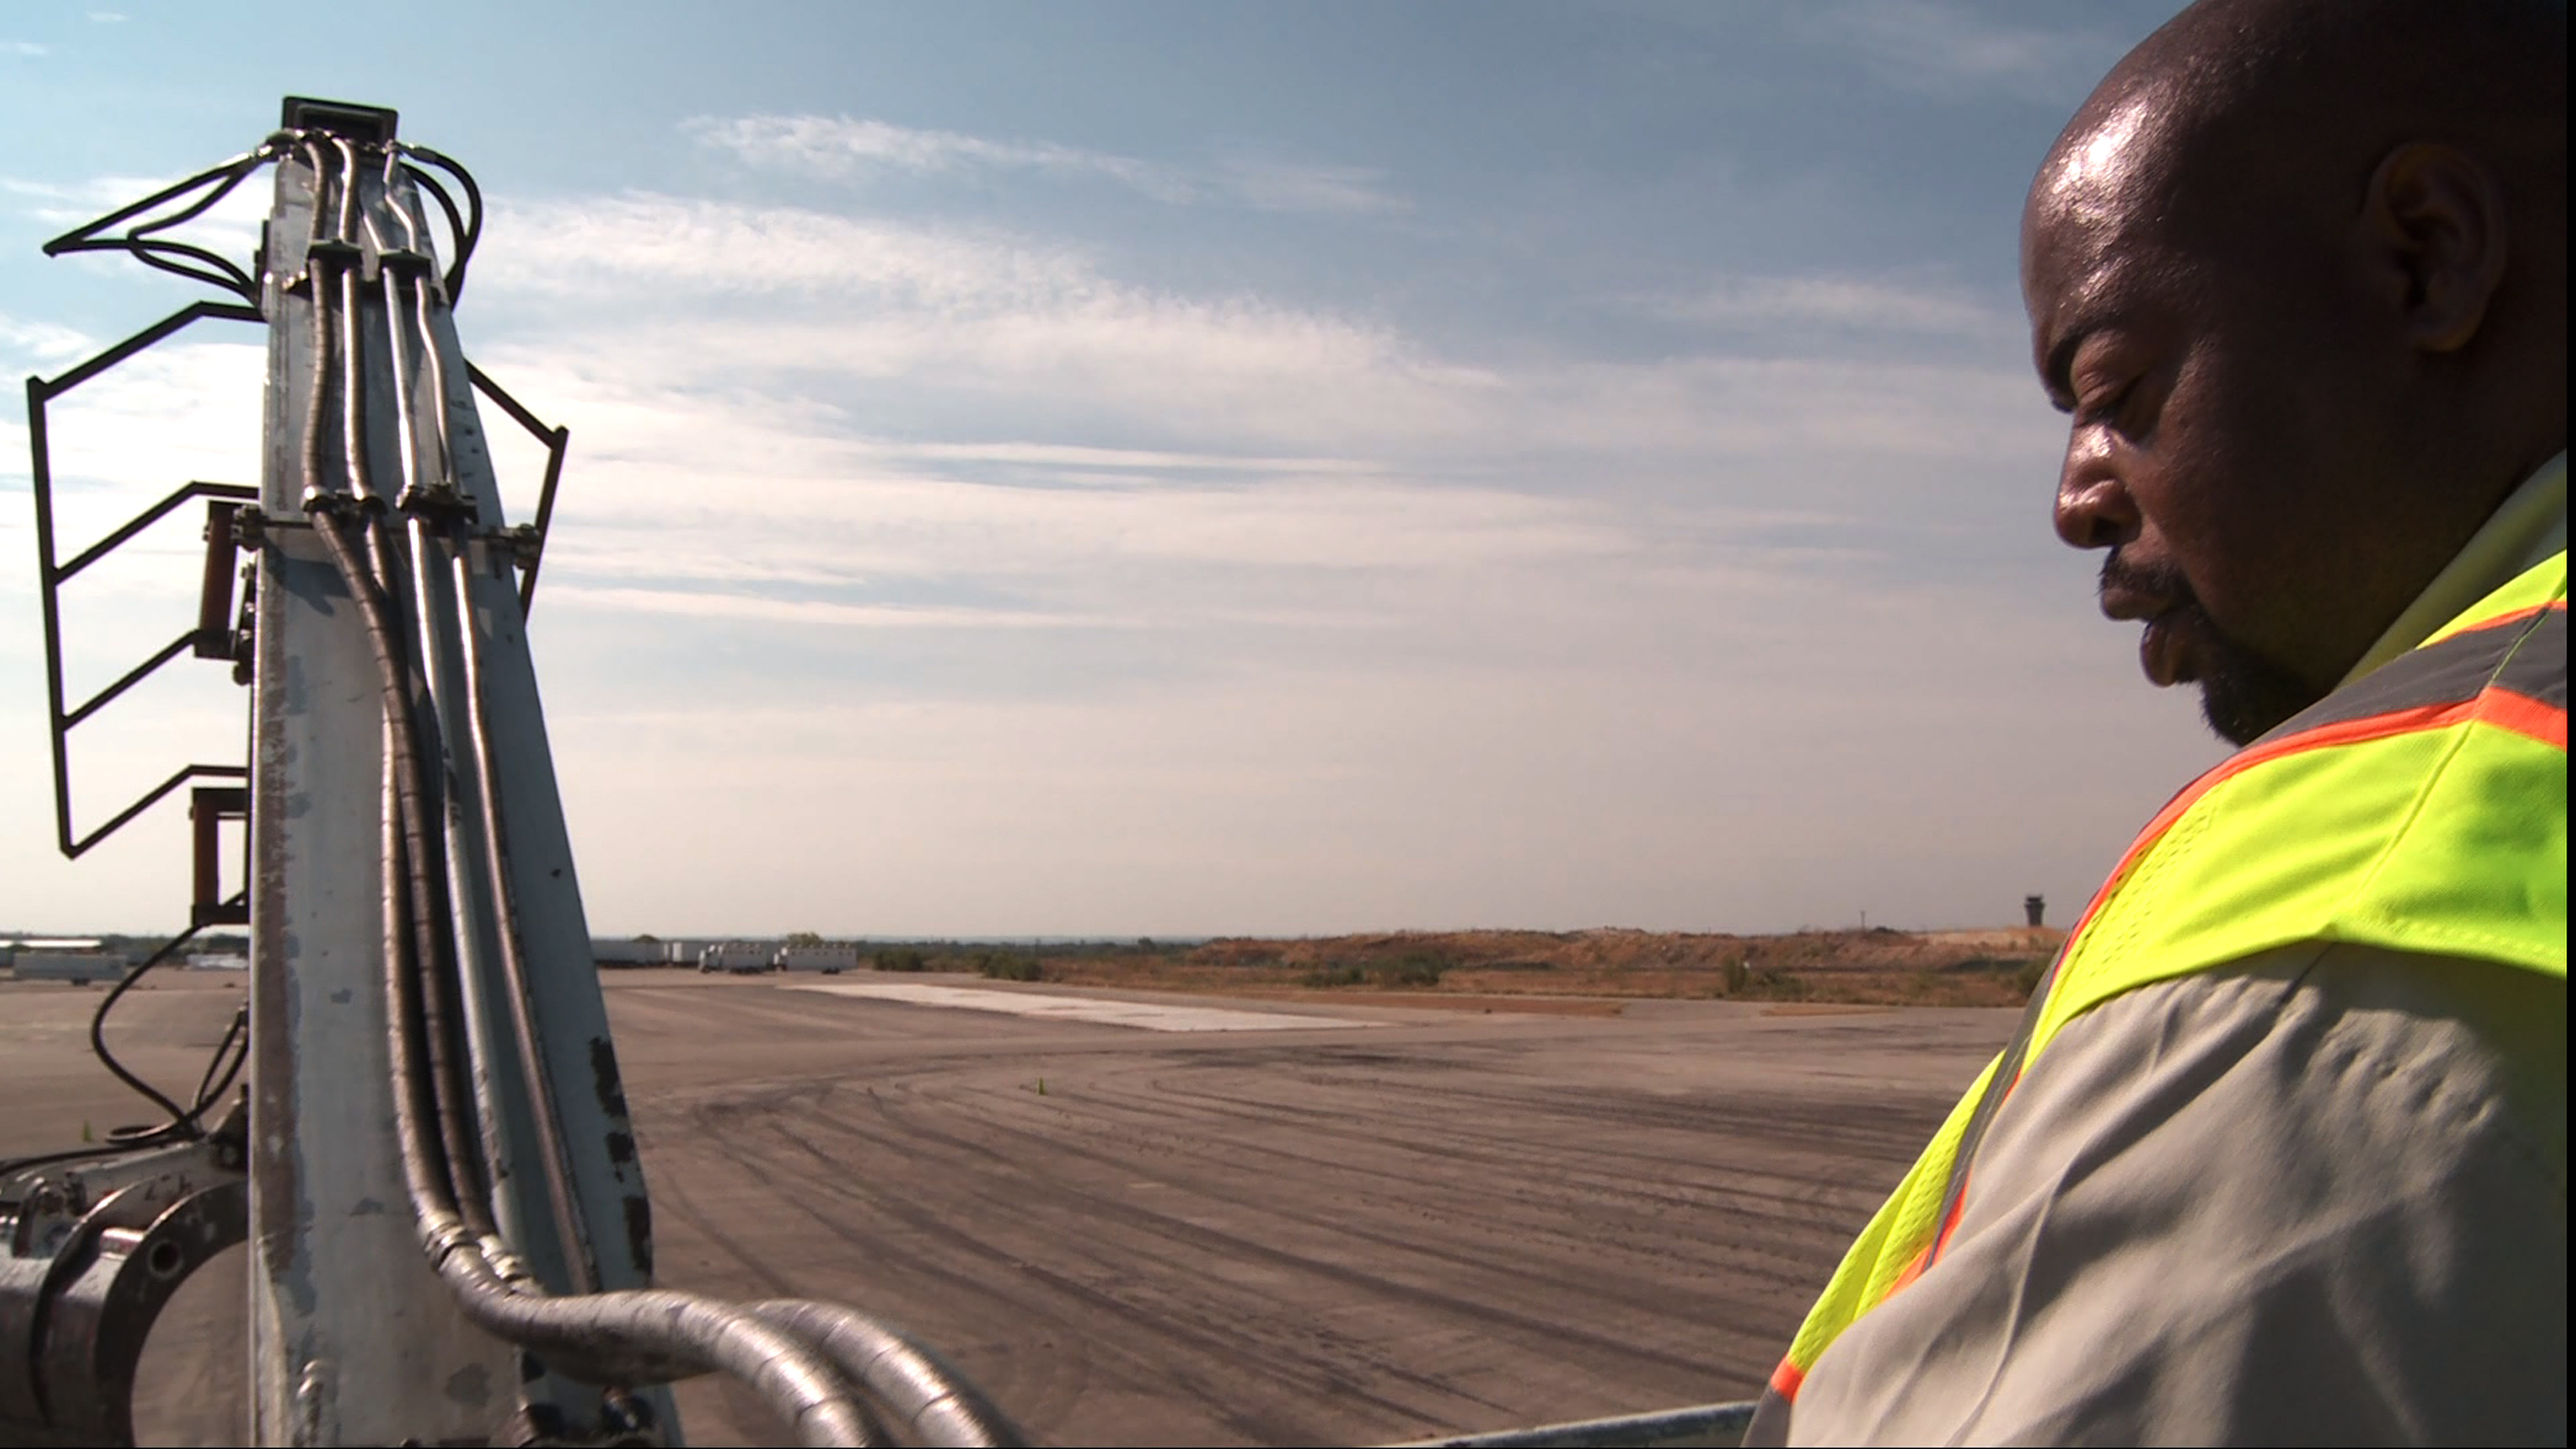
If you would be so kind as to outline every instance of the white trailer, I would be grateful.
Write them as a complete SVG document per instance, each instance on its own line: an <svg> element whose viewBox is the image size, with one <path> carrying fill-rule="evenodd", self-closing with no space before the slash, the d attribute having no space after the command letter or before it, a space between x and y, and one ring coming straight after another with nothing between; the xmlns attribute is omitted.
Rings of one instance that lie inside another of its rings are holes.
<svg viewBox="0 0 2576 1449"><path fill-rule="evenodd" d="M102 952L21 950L14 955L14 974L17 980L51 980L82 984L120 979L131 967L123 954Z"/></svg>
<svg viewBox="0 0 2576 1449"><path fill-rule="evenodd" d="M707 946L699 956L699 970L703 973L758 974L774 970L775 948L767 943L730 941Z"/></svg>
<svg viewBox="0 0 2576 1449"><path fill-rule="evenodd" d="M614 939L593 937L591 943L592 955L595 963L603 967L615 966L620 967L664 964L667 958L667 947L662 941L650 939Z"/></svg>
<svg viewBox="0 0 2576 1449"><path fill-rule="evenodd" d="M857 945L849 943L792 945L780 947L775 957L776 967L782 971L816 971L829 975L856 969L860 963L860 951Z"/></svg>

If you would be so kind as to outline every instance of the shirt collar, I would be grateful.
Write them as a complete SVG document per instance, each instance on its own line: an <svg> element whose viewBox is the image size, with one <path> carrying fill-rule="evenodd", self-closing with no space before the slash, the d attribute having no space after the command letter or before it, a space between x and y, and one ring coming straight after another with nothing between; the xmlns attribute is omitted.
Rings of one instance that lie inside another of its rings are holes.
<svg viewBox="0 0 2576 1449"><path fill-rule="evenodd" d="M2346 686L2413 649L2488 594L2567 547L2567 455L2564 450L2529 477L2390 626L2340 683Z"/></svg>

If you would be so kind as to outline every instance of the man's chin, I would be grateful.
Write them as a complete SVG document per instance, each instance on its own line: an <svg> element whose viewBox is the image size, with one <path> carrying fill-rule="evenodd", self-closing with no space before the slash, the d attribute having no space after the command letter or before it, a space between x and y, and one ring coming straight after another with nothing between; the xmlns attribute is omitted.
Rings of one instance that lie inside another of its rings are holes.
<svg viewBox="0 0 2576 1449"><path fill-rule="evenodd" d="M2215 734L2238 748L2251 744L2323 698L2323 694L2295 676L2263 659L2233 649L2200 677L2204 719Z"/></svg>

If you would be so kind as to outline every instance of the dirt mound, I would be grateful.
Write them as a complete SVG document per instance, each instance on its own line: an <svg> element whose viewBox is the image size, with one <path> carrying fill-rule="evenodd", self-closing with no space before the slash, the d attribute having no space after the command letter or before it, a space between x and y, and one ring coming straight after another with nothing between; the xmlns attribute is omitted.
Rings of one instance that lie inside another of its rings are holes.
<svg viewBox="0 0 2576 1449"><path fill-rule="evenodd" d="M1920 933L1881 928L1768 935L1669 933L1607 927L1563 933L1517 930L1407 931L1296 939L1220 938L1194 947L1107 954L1092 952L1045 960L1046 980L1201 991L1423 991L1540 996L1711 998L1862 1003L2000 1005L2024 1000L2064 935L2053 929L2018 928Z"/></svg>

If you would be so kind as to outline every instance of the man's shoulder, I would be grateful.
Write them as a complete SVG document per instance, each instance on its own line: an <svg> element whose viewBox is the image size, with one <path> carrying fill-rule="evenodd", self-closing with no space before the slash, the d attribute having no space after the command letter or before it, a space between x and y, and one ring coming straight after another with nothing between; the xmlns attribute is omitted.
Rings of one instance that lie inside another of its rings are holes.
<svg viewBox="0 0 2576 1449"><path fill-rule="evenodd" d="M2463 1442L2564 1441L2565 1207L2564 979L2479 960L2318 941L2281 948L2127 992L2070 1023L2006 1096L1973 1160L1947 1250L1919 1279L1847 1329L1809 1373L1789 1426L1793 1442L2363 1442L2394 1437Z"/></svg>
<svg viewBox="0 0 2576 1449"><path fill-rule="evenodd" d="M2373 944L2316 941L2299 943L2137 988L2067 1023L2013 1093L2014 1117L2059 1117L2052 1098L2084 1098L2089 1105L2074 1115L2101 1126L2103 1110L2126 1101L2151 1114L2168 1104L2215 1102L2251 1130L2257 1118L2272 1122L2280 1140L2323 1144L2355 1137L2407 1139L2406 1152L2437 1156L2490 1132L2526 1143L2534 1164L2563 1194L2566 1178L2566 986L2564 977L2472 957L2401 950Z"/></svg>

